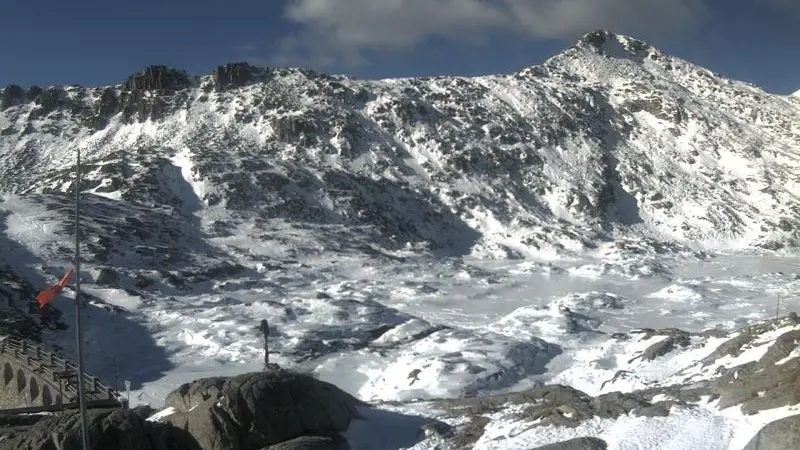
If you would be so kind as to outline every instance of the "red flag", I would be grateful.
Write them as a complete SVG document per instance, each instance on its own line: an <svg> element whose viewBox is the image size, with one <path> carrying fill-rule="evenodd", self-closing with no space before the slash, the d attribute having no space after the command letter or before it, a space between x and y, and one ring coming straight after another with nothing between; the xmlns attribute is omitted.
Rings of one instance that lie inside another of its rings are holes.
<svg viewBox="0 0 800 450"><path fill-rule="evenodd" d="M58 283L43 290L37 296L37 302L39 303L40 307L44 307L48 303L60 292L61 292L66 285L74 269L70 267L63 276Z"/></svg>

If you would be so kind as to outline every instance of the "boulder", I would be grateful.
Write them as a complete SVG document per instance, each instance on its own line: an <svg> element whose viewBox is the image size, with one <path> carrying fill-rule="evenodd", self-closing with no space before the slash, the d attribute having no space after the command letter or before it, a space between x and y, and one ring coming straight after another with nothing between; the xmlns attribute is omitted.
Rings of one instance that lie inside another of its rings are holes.
<svg viewBox="0 0 800 450"><path fill-rule="evenodd" d="M783 450L796 449L800 448L800 415L794 415L770 423L764 426L751 440L742 450Z"/></svg>
<svg viewBox="0 0 800 450"><path fill-rule="evenodd" d="M347 429L352 419L357 417L356 406L363 403L331 384L320 381L308 375L271 367L263 372L250 373L228 378L224 377L201 379L183 385L168 395L164 406L175 408L176 412L162 419L192 434L204 450L256 450L303 436L328 436Z"/></svg>
<svg viewBox="0 0 800 450"><path fill-rule="evenodd" d="M643 351L640 358L644 361L652 361L671 352L679 347L685 347L689 346L691 342L690 338L690 334L681 330L663 330L668 332L667 338L657 342L651 345Z"/></svg>
<svg viewBox="0 0 800 450"><path fill-rule="evenodd" d="M111 268L107 267L101 267L97 272L95 278L95 282L100 285L112 286L117 285L119 281L119 277L115 270Z"/></svg>
<svg viewBox="0 0 800 450"><path fill-rule="evenodd" d="M95 450L200 450L196 443L183 432L161 424L150 424L129 410L121 409L96 409L87 411L90 449ZM22 425L5 430L5 439L0 442L0 449L5 450L25 449L30 450L78 450L82 449L80 417L76 411L67 414L41 420L30 426Z"/></svg>
<svg viewBox="0 0 800 450"><path fill-rule="evenodd" d="M580 437L569 440L537 447L531 450L607 450L607 445L605 441L601 439L593 437Z"/></svg>
<svg viewBox="0 0 800 450"><path fill-rule="evenodd" d="M345 439L337 435L332 436L303 436L263 448L262 450L350 450L350 447Z"/></svg>

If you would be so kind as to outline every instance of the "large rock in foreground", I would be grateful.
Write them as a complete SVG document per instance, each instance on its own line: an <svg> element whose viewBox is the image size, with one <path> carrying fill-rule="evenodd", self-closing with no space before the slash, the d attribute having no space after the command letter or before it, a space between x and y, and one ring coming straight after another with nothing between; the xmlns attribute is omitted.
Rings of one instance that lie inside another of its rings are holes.
<svg viewBox="0 0 800 450"><path fill-rule="evenodd" d="M89 444L91 450L201 450L193 438L182 431L168 425L147 422L130 410L121 409L96 409L87 411L88 415ZM74 412L41 420L34 424L14 423L2 433L4 439L0 438L0 450L78 450L82 449L80 419L78 412Z"/></svg>
<svg viewBox="0 0 800 450"><path fill-rule="evenodd" d="M297 438L277 444L266 447L261 450L349 450L349 446L347 442L344 438L335 436L302 436Z"/></svg>
<svg viewBox="0 0 800 450"><path fill-rule="evenodd" d="M167 396L164 406L174 408L176 412L162 419L192 434L204 450L257 450L302 436L331 435L347 429L352 419L357 416L356 406L362 404L358 400L331 384L317 380L309 375L278 369L245 374L229 378L221 377L202 379L185 384Z"/></svg>
<svg viewBox="0 0 800 450"><path fill-rule="evenodd" d="M581 437L569 440L537 447L532 450L607 450L607 445L605 441L601 439L592 437Z"/></svg>
<svg viewBox="0 0 800 450"><path fill-rule="evenodd" d="M800 415L794 415L770 423L764 426L749 443L745 446L743 450L777 450L800 449Z"/></svg>

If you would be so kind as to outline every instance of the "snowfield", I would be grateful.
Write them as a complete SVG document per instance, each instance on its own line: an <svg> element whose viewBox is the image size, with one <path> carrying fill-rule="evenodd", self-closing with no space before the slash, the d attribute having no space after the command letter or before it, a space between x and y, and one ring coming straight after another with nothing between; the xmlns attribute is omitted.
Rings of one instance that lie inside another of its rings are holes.
<svg viewBox="0 0 800 450"><path fill-rule="evenodd" d="M758 359L785 329L765 334L761 343L736 358L727 357L712 366L700 368L697 364L728 338L694 338L690 347L647 362L637 356L665 336L646 337L635 330L677 327L693 333L712 328L730 332L746 324L775 317L778 298L783 313L800 309L797 287L800 271L800 257L762 254L718 254L704 260L664 255L657 272L646 270L648 259L609 262L604 259L523 260L439 259L409 253L390 257L311 256L284 267L265 270L250 278L229 279L222 286L210 281L182 295L138 295L92 283L89 273L84 273L85 293L92 296L87 323L88 370L107 380L132 380L131 403L160 407L168 391L199 377L232 375L262 368L263 344L256 326L263 317L271 321L271 361L314 374L365 400L405 414L437 417L437 411L418 401L456 397L478 393L511 392L544 384L564 384L592 395L698 380L720 365L731 367ZM532 429L529 422L508 418L508 410L495 414L474 449L531 448L581 435L604 438L611 449L740 449L765 422L798 412L798 407L785 407L746 417L734 408L720 409L710 400L697 409L675 408L668 417L652 418L625 416L615 419L592 418L576 428L546 427ZM6 237L29 250L45 252L49 227L58 228L58 221L48 222L29 201L7 196L1 206L8 212ZM347 436L353 448L436 448L436 436L419 441L419 423L402 428L390 423L383 426L398 434L398 447L384 447L373 426L354 424ZM281 253L261 241L239 242L251 254ZM71 291L54 301L71 324ZM74 344L61 332L51 332L47 339L69 351ZM613 333L628 333L633 337L625 342L612 338ZM621 370L632 375L615 377ZM416 401L403 406L392 402ZM220 246L232 245L222 238Z"/></svg>
<svg viewBox="0 0 800 450"><path fill-rule="evenodd" d="M52 87L28 101L5 87L0 122L0 249L0 262L39 288L59 277L72 258L74 181L68 164L78 147L88 156L83 197L82 293L86 301L87 369L115 387L131 381L130 404L161 407L168 392L193 379L262 370L265 350L258 322L269 319L269 361L327 380L369 404L345 434L352 449L448 449L454 436L420 428L430 418L479 431L464 445L479 450L533 448L578 437L601 437L611 450L741 450L765 423L800 413L800 404L766 405L732 401L720 376L746 379L753 364L791 367L800 357L800 347L780 352L799 327L789 314L800 309L800 103L716 75L628 37L593 32L543 64L504 76L363 81L292 69L248 69L250 78L222 87L219 74L196 78L164 67L149 73L165 88L138 94L125 85L104 88ZM575 397L575 411L529 412L542 405L529 399L463 412L461 403L556 386ZM606 415L587 396L640 395L652 391L648 405ZM43 324L43 341L71 355L74 351L73 329ZM53 302L63 324L73 324L74 291L69 288ZM576 419L591 410L590 418L566 425L546 421ZM744 327L787 316L757 329Z"/></svg>

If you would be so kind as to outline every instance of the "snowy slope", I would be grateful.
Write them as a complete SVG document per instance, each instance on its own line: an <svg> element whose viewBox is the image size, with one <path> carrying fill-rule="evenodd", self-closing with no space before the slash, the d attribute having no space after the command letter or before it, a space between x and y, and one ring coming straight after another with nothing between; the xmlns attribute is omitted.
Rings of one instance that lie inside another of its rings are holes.
<svg viewBox="0 0 800 450"><path fill-rule="evenodd" d="M799 106L749 85L728 80L630 38L597 31L542 64L509 75L472 78L434 78L364 81L291 69L258 69L247 66L222 66L212 76L196 77L164 67L151 68L119 86L105 88L53 87L38 91L4 88L0 121L0 160L7 169L0 180L1 189L15 193L68 191L70 187L69 165L78 147L91 159L90 177L83 189L115 199L174 207L183 215L200 217L205 230L248 225L265 229L282 220L317 228L322 245L358 246L329 236L324 227L333 224L357 227L383 248L426 247L448 254L527 255L580 252L614 236L640 236L710 248L760 246L775 248L797 244Z"/></svg>

